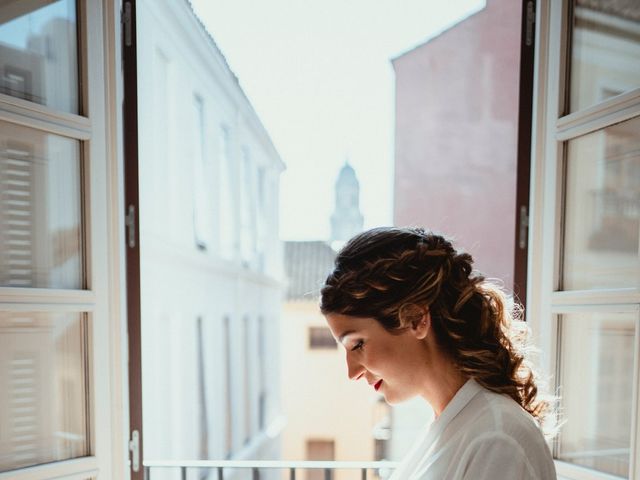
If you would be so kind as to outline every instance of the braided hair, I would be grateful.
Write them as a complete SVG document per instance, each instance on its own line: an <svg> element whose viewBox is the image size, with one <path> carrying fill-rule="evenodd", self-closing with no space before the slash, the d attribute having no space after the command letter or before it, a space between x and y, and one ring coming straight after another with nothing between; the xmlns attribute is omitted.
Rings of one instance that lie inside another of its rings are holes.
<svg viewBox="0 0 640 480"><path fill-rule="evenodd" d="M549 412L551 404L539 395L535 372L527 356L526 337L528 330L520 317L521 310L517 304L511 304L501 289L472 270L473 258L467 253L458 253L447 238L418 228L395 228L381 227L364 232L351 239L337 255L334 270L329 274L321 291L320 308L323 314L337 313L350 316L376 319L389 333L398 334L416 323L422 314L422 307L428 307L436 342L463 375L474 379L486 389L511 397L541 425Z"/></svg>

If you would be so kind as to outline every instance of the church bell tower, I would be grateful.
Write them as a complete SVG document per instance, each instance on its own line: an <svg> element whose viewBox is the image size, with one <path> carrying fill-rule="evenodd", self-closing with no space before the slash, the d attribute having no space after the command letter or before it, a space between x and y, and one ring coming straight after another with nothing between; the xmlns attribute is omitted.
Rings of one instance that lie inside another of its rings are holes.
<svg viewBox="0 0 640 480"><path fill-rule="evenodd" d="M345 242L358 233L362 232L363 226L363 217L359 209L359 183L357 179L355 171L348 161L346 161L339 174L335 187L335 210L331 217L331 242Z"/></svg>

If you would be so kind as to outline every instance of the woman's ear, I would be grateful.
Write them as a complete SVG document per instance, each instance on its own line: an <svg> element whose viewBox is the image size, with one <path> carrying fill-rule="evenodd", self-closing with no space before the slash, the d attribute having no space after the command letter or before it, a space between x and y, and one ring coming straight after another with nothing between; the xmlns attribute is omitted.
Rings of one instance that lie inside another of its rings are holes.
<svg viewBox="0 0 640 480"><path fill-rule="evenodd" d="M422 313L421 317L416 319L416 320L412 326L412 330L417 339L421 340L427 337L430 331L431 325L431 316L428 307L421 307Z"/></svg>
<svg viewBox="0 0 640 480"><path fill-rule="evenodd" d="M411 329L411 330L417 338L422 339L426 337L431 327L431 318L428 306L411 303L401 305L398 313L401 327Z"/></svg>

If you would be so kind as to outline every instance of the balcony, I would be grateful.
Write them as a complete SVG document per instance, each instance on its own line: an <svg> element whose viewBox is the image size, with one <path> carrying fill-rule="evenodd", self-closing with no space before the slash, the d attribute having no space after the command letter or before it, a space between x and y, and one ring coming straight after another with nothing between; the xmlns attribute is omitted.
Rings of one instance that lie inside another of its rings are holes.
<svg viewBox="0 0 640 480"><path fill-rule="evenodd" d="M315 477L327 480L333 480L335 472L344 470L348 471L359 472L359 478L363 480L384 479L388 478L397 466L397 462L381 461L362 462L350 461L213 461L209 460L187 461L151 460L144 462L145 480L154 480L154 473L171 471L179 474L180 480L187 480L193 471L200 478L208 478L214 480L222 480L229 477L225 477L225 470L234 470L249 474L239 478L250 478L254 480L261 480L261 474L267 471L282 471L282 479L294 480L304 478L297 475L306 471L314 471L324 475ZM205 473L210 475L203 477Z"/></svg>

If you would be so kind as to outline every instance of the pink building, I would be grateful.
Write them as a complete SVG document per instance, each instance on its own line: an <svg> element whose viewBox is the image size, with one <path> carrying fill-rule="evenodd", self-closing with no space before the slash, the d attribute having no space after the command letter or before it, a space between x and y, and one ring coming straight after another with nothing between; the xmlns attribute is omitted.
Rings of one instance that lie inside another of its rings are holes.
<svg viewBox="0 0 640 480"><path fill-rule="evenodd" d="M521 2L510 0L487 0L486 7L437 36L392 60L396 78L395 188L394 223L398 225L419 225L454 236L458 245L474 255L477 268L489 276L504 279L506 288L512 288L514 259L515 204Z"/></svg>

